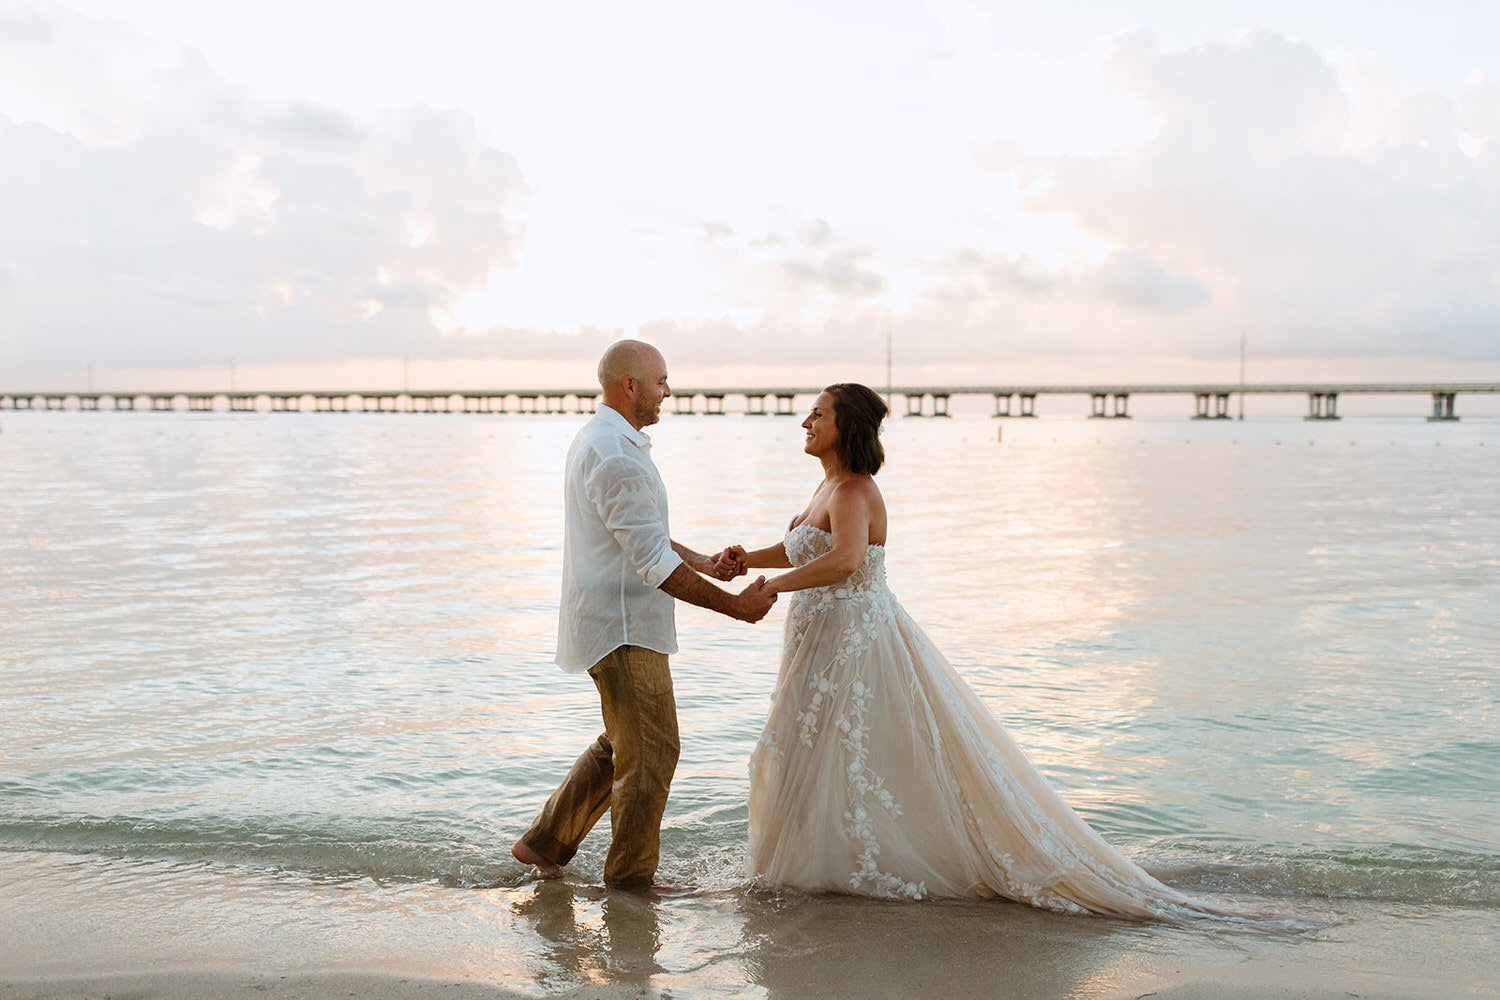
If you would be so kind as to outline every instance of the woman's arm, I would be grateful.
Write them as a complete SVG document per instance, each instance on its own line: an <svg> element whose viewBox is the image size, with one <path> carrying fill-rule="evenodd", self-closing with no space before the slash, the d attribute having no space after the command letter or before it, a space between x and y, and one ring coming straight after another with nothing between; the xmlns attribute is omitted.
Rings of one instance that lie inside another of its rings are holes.
<svg viewBox="0 0 1500 1000"><path fill-rule="evenodd" d="M740 545L730 545L709 559L713 560L710 575L722 580L728 580L747 573L750 568L788 568L790 564L783 545L779 543L773 546L748 552Z"/></svg>
<svg viewBox="0 0 1500 1000"><path fill-rule="evenodd" d="M789 568L791 564L782 542L778 542L773 545L761 549L746 551L735 545L729 551L737 551L747 568Z"/></svg>
<svg viewBox="0 0 1500 1000"><path fill-rule="evenodd" d="M874 485L867 480L854 479L839 485L834 491L829 504L830 525L833 537L831 551L802 566L769 580L767 586L776 593L841 584L862 565L868 545L870 525L870 502L868 492Z"/></svg>

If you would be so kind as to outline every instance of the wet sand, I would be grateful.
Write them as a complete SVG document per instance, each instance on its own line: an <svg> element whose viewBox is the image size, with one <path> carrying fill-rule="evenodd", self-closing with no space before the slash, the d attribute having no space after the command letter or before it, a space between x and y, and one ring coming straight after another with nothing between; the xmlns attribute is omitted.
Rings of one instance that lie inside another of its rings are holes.
<svg viewBox="0 0 1500 1000"><path fill-rule="evenodd" d="M730 888L656 901L573 880L478 889L447 888L426 883L378 884L369 879L311 881L304 876L222 866L11 853L0 886L0 998L381 997L409 998L738 996L779 998L911 996L1137 998L1444 998L1495 996L1492 947L1500 926L1495 911L1352 902L1302 904L1302 914L1338 921L1321 930L1294 935L1177 928L1053 915L1006 903L885 903L848 898L771 896Z"/></svg>

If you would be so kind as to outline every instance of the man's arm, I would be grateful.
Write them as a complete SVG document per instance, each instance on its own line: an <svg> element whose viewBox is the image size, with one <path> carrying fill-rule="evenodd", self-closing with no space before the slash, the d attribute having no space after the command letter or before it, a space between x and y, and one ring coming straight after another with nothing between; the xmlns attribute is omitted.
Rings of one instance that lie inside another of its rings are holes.
<svg viewBox="0 0 1500 1000"><path fill-rule="evenodd" d="M644 465L618 457L609 457L588 470L583 483L586 496L593 504L606 528L620 547L626 561L648 587L660 587L669 575L682 567L683 561L670 539L655 500L655 487Z"/></svg>
<svg viewBox="0 0 1500 1000"><path fill-rule="evenodd" d="M706 575L713 575L714 563L714 558L699 553L672 539L670 543L672 548L683 561L696 572Z"/></svg>
<svg viewBox="0 0 1500 1000"><path fill-rule="evenodd" d="M674 570L661 585L660 589L677 599L745 621L753 623L764 617L776 600L776 596L767 589L765 577L761 577L739 594L728 592L704 580L685 562Z"/></svg>
<svg viewBox="0 0 1500 1000"><path fill-rule="evenodd" d="M766 593L764 577L738 594L726 592L706 582L695 571L688 557L695 557L701 565L707 559L669 539L655 503L649 499L653 492L639 464L611 460L600 463L585 479L585 491L595 505L603 521L623 551L628 562L648 586L657 586L672 597L749 622L761 620L775 601L775 595Z"/></svg>

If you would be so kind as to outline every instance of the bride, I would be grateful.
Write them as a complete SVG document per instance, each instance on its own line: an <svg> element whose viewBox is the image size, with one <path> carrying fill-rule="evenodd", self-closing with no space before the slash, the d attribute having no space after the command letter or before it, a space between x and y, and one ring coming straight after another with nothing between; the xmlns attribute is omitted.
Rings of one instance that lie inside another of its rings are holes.
<svg viewBox="0 0 1500 1000"><path fill-rule="evenodd" d="M825 477L781 542L751 552L734 545L721 556L724 571L787 567L768 584L776 592L793 592L769 718L750 760L749 861L753 876L764 886L892 898L1001 897L1056 911L1157 918L1225 913L1158 881L1103 840L1064 802L893 596L884 578L887 510L873 477L885 458L877 433L888 408L877 394L861 384L832 384L818 396L805 422L805 452L821 460Z"/></svg>

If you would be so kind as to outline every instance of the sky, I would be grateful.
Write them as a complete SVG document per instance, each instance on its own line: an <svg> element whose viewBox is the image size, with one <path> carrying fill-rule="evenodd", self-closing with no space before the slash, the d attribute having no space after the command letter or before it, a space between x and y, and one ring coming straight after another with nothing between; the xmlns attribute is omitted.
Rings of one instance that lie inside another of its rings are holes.
<svg viewBox="0 0 1500 1000"><path fill-rule="evenodd" d="M284 388L584 386L605 344L629 335L661 346L678 385L808 384L837 379L883 380L888 343L898 383L1235 380L1244 338L1249 379L1500 379L1500 46L1500 4L1359 2L801 3L368 3L270 0L231 6L179 0L0 1L0 388Z"/></svg>

